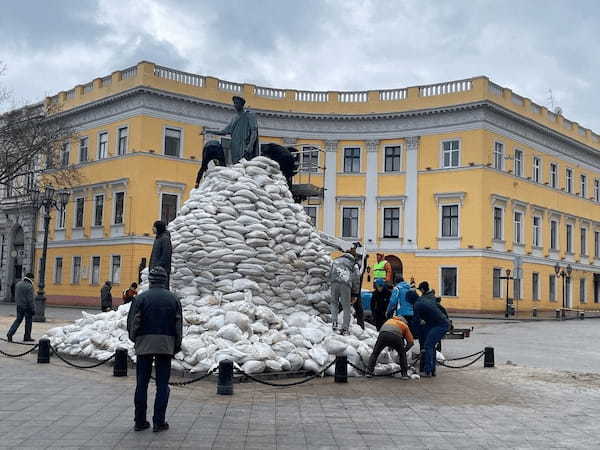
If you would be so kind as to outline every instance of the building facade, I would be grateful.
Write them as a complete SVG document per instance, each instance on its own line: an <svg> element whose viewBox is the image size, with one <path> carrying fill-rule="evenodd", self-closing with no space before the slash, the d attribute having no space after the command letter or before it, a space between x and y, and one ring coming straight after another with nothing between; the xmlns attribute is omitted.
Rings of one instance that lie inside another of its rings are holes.
<svg viewBox="0 0 600 450"><path fill-rule="evenodd" d="M315 92L267 88L181 72L145 62L46 99L59 104L78 130L77 138L64 147L64 163L76 164L85 181L73 191L68 208L52 217L46 277L49 303L98 304L100 286L107 278L117 285L112 294L117 298L147 263L153 238L151 234L152 221L161 218L170 221L188 196L200 164L203 142L202 130L221 128L232 118L231 95L242 95L258 118L261 143L273 142L302 148L302 170L295 181L324 187L323 196L308 199L304 204L319 230L349 240L364 240L370 253L383 252L406 279L428 280L449 309L467 311L504 311L506 296L517 298L517 309L558 309L564 302L569 308L598 309L600 282L600 136L483 77L437 84L390 90L355 92ZM555 265L573 268L569 278L556 277ZM508 284L500 278L508 268L518 277Z"/></svg>

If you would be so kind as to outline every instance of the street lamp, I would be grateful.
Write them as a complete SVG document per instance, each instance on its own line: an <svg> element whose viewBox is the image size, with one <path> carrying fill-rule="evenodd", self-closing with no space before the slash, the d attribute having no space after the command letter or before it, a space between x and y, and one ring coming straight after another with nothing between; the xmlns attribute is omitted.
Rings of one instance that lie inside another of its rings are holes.
<svg viewBox="0 0 600 450"><path fill-rule="evenodd" d="M46 300L44 288L45 288L45 277L47 252L50 215L52 208L62 211L66 206L69 200L70 192L66 190L62 190L58 191L58 201L55 197L57 190L51 186L46 186L43 192L38 189L33 189L29 191L29 195L32 207L36 210L42 207L44 208L44 236L41 261L40 266L40 278L38 284L38 293L35 299L35 314L32 321L39 322L45 322L45 312Z"/></svg>
<svg viewBox="0 0 600 450"><path fill-rule="evenodd" d="M565 278L570 281L572 271L572 267L569 263L566 268L561 268L557 262L554 267L555 273L558 277L559 275L562 279L562 307L563 311L562 314L564 317L564 311L567 307L566 302L566 295Z"/></svg>
<svg viewBox="0 0 600 450"><path fill-rule="evenodd" d="M505 273L506 271L506 276L500 276L499 279L504 280L506 280L506 301L505 314L505 318L508 319L511 314L510 307L511 302L509 296L509 282L515 278L511 276L511 269L506 268Z"/></svg>

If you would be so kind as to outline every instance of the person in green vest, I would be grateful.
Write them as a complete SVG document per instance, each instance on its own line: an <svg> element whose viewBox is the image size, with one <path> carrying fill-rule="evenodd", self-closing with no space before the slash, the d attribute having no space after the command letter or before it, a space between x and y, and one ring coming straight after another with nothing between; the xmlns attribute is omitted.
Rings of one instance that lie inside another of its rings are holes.
<svg viewBox="0 0 600 450"><path fill-rule="evenodd" d="M393 281L393 273L391 265L385 259L383 253L376 253L377 261L373 267L373 285L375 289L375 283L378 279L382 279L388 287L392 287Z"/></svg>

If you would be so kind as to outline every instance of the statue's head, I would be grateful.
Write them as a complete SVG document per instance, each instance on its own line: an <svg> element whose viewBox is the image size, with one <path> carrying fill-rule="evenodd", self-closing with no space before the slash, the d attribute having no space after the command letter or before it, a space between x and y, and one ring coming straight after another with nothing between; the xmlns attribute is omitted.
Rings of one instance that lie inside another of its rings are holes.
<svg viewBox="0 0 600 450"><path fill-rule="evenodd" d="M239 96L233 96L232 99L234 106L237 112L239 112L243 111L244 106L246 102L245 99Z"/></svg>

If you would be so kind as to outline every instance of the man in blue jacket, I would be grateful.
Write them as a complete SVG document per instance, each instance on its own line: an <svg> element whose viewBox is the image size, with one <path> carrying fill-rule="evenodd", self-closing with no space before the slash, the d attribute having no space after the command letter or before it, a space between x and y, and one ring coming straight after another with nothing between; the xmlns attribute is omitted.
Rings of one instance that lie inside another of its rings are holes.
<svg viewBox="0 0 600 450"><path fill-rule="evenodd" d="M139 431L149 428L151 424L146 420L147 400L147 391L154 361L156 376L156 394L154 406L153 431L158 432L170 429L165 417L170 392L168 384L171 370L171 358L181 349L183 317L181 304L175 295L166 289L167 273L163 267L158 266L150 269L149 278L150 288L138 296L131 304L128 316L127 325L130 340L135 343L135 351L137 358L136 368L137 384L135 394L135 430Z"/></svg>
<svg viewBox="0 0 600 450"><path fill-rule="evenodd" d="M435 376L436 358L436 345L438 344L449 329L449 324L448 320L441 312L437 304L435 293L429 289L428 281L424 281L419 284L418 289L422 294L416 302L414 297L409 298L409 302L414 302L413 309L414 313L413 322L419 325L420 333L419 340L424 361L424 376Z"/></svg>

